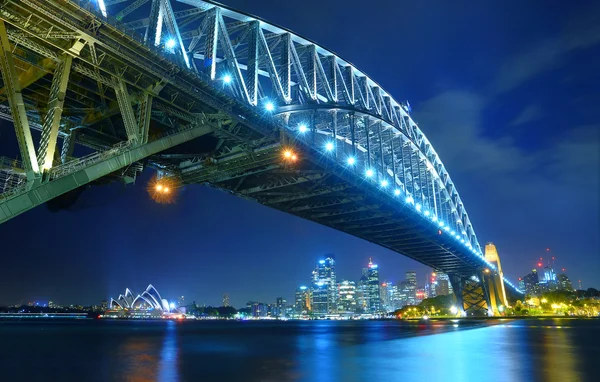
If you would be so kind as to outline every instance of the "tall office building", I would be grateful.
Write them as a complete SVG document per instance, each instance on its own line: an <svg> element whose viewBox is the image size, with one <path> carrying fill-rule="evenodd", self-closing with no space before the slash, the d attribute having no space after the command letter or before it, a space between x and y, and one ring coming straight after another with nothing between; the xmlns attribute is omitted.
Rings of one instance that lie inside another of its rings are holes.
<svg viewBox="0 0 600 382"><path fill-rule="evenodd" d="M558 283L556 274L551 266L546 266L543 271L543 272L540 276L539 282L540 290L543 292L553 291L558 289Z"/></svg>
<svg viewBox="0 0 600 382"><path fill-rule="evenodd" d="M391 296L393 288L393 283L389 281L385 281L381 283L380 287L380 291L381 309L384 312L389 312L393 310L391 306Z"/></svg>
<svg viewBox="0 0 600 382"><path fill-rule="evenodd" d="M572 291L573 291L572 283L566 274L560 274L557 276L558 288L559 290Z"/></svg>
<svg viewBox="0 0 600 382"><path fill-rule="evenodd" d="M182 307L185 306L185 301L184 296L180 296L177 301L177 305L178 307Z"/></svg>
<svg viewBox="0 0 600 382"><path fill-rule="evenodd" d="M287 301L282 297L278 297L277 299L276 297L276 301L275 305L272 310L272 315L276 317L285 317L285 309Z"/></svg>
<svg viewBox="0 0 600 382"><path fill-rule="evenodd" d="M324 259L319 260L313 274L312 286L311 290L312 294L312 311L316 314L326 314L334 312L336 309L337 287L336 280L334 255L326 255Z"/></svg>
<svg viewBox="0 0 600 382"><path fill-rule="evenodd" d="M357 310L357 291L356 284L354 281L344 280L338 284L337 311L341 313L355 313Z"/></svg>
<svg viewBox="0 0 600 382"><path fill-rule="evenodd" d="M536 269L533 269L531 273L524 276L523 279L524 289L526 294L532 296L539 296L541 293L538 274Z"/></svg>
<svg viewBox="0 0 600 382"><path fill-rule="evenodd" d="M380 295L379 274L378 265L373 263L370 258L367 270L368 290L367 292L368 296L368 313L377 313L381 312L381 300Z"/></svg>
<svg viewBox="0 0 600 382"><path fill-rule="evenodd" d="M405 288L407 296L407 305L417 305L416 297L417 283L416 271L407 271L406 273Z"/></svg>
<svg viewBox="0 0 600 382"><path fill-rule="evenodd" d="M367 275L366 268L365 268L357 286L356 298L357 300L357 313L364 313L368 312L369 308L369 293L368 295L369 285Z"/></svg>
<svg viewBox="0 0 600 382"><path fill-rule="evenodd" d="M436 279L437 285L436 294L439 295L448 295L453 293L453 289L449 279L449 277L446 273L440 272L436 272Z"/></svg>
<svg viewBox="0 0 600 382"><path fill-rule="evenodd" d="M311 309L311 302L310 289L305 286L301 286L296 290L295 295L295 299L294 310L296 314L306 314L310 313Z"/></svg>

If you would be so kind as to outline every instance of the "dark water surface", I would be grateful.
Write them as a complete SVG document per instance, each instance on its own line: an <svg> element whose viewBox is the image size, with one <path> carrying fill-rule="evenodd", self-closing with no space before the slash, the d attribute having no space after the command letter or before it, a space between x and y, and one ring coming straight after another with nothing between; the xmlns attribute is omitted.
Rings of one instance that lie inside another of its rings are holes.
<svg viewBox="0 0 600 382"><path fill-rule="evenodd" d="M68 322L10 321L0 322L0 381L234 381L239 382L264 381L437 381L600 381L600 320L548 319L494 320L476 322L430 321L426 323L411 323L395 321L363 321L245 322L205 321L189 322L93 321Z"/></svg>

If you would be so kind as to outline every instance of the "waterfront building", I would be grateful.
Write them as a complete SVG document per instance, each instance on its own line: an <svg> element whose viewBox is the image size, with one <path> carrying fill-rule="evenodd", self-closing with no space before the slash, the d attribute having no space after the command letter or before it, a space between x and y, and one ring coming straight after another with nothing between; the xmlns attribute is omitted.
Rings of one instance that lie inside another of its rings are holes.
<svg viewBox="0 0 600 382"><path fill-rule="evenodd" d="M311 304L313 313L322 315L332 313L336 310L337 286L336 279L334 255L330 254L319 260L313 273L311 290L312 296L312 302Z"/></svg>
<svg viewBox="0 0 600 382"><path fill-rule="evenodd" d="M366 268L362 271L362 275L358 283L357 288L356 294L357 306L357 313L364 313L368 311L369 303L369 299L368 288L369 290Z"/></svg>
<svg viewBox="0 0 600 382"><path fill-rule="evenodd" d="M560 274L557 276L558 288L560 290L569 291L573 291L573 287L571 282L567 275L563 273L564 274Z"/></svg>
<svg viewBox="0 0 600 382"><path fill-rule="evenodd" d="M533 269L532 272L524 276L523 277L524 290L527 295L534 296L539 296L541 293L541 289L539 283L539 279L538 274L536 269Z"/></svg>
<svg viewBox="0 0 600 382"><path fill-rule="evenodd" d="M121 310L125 309L136 310L155 310L165 312L170 312L170 306L167 300L161 297L158 291L150 284L143 293L134 297L134 295L129 288L126 288L125 293L120 295L116 300L111 298L109 305L109 309L113 309Z"/></svg>
<svg viewBox="0 0 600 382"><path fill-rule="evenodd" d="M379 274L378 265L373 263L370 258L367 270L368 289L367 293L368 297L368 313L377 313L381 312L381 302L380 293Z"/></svg>
<svg viewBox="0 0 600 382"><path fill-rule="evenodd" d="M104 311L106 311L108 308L108 301L106 300L102 300L100 303L100 309ZM54 304L53 304L51 300L48 305L49 307L53 307Z"/></svg>
<svg viewBox="0 0 600 382"><path fill-rule="evenodd" d="M357 289L355 281L343 280L338 285L337 311L341 313L355 313L357 310Z"/></svg>
<svg viewBox="0 0 600 382"><path fill-rule="evenodd" d="M381 283L380 288L380 290L381 308L383 312L389 312L393 310L391 306L391 294L393 287L393 285L391 281L386 281Z"/></svg>
<svg viewBox="0 0 600 382"><path fill-rule="evenodd" d="M302 286L296 289L295 295L295 299L294 310L296 314L306 314L310 313L311 309L311 300L310 289L305 286Z"/></svg>
<svg viewBox="0 0 600 382"><path fill-rule="evenodd" d="M287 302L283 297L278 297L277 299L276 297L276 302L272 309L272 315L276 317L285 317L285 309Z"/></svg>
<svg viewBox="0 0 600 382"><path fill-rule="evenodd" d="M551 266L546 266L543 271L539 280L539 285L541 292L545 292L554 291L558 289L558 283L556 274Z"/></svg>
<svg viewBox="0 0 600 382"><path fill-rule="evenodd" d="M177 302L177 306L180 307L184 307L185 305L185 300L184 296L180 296L179 298L178 296Z"/></svg>
<svg viewBox="0 0 600 382"><path fill-rule="evenodd" d="M406 274L405 284L404 285L407 296L407 305L417 305L416 301L417 279L415 271L407 271Z"/></svg>
<svg viewBox="0 0 600 382"><path fill-rule="evenodd" d="M249 301L246 305L250 312L251 316L256 318L267 317L269 313L269 308L268 304L263 303L254 301Z"/></svg>

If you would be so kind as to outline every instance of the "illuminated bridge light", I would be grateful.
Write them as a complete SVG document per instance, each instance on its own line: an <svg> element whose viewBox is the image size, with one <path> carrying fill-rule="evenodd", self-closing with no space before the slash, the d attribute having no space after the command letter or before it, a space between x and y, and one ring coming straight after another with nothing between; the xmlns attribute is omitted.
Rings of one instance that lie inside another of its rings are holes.
<svg viewBox="0 0 600 382"><path fill-rule="evenodd" d="M432 221L435 222L437 221L437 218L434 214L432 217Z"/></svg>
<svg viewBox="0 0 600 382"><path fill-rule="evenodd" d="M370 178L371 177L375 174L374 173L372 169L368 169L366 172L366 176Z"/></svg>
<svg viewBox="0 0 600 382"><path fill-rule="evenodd" d="M425 216L429 216L430 215L430 211L426 210L424 213Z"/></svg>
<svg viewBox="0 0 600 382"><path fill-rule="evenodd" d="M406 203L410 203L410 204L414 203L414 199L413 197L409 195L406 199Z"/></svg>
<svg viewBox="0 0 600 382"><path fill-rule="evenodd" d="M464 244L465 243L464 239L459 240L462 241L460 242Z"/></svg>
<svg viewBox="0 0 600 382"><path fill-rule="evenodd" d="M453 236L455 235L455 231L453 230L449 233Z"/></svg>
<svg viewBox="0 0 600 382"><path fill-rule="evenodd" d="M381 187L382 187L384 188L388 186L388 182L387 180L383 180L381 183Z"/></svg>
<svg viewBox="0 0 600 382"><path fill-rule="evenodd" d="M466 231L463 230L462 233L463 235L467 235Z"/></svg>
<svg viewBox="0 0 600 382"><path fill-rule="evenodd" d="M450 230L449 226L444 226L444 230L448 232L449 230L450 232Z"/></svg>
<svg viewBox="0 0 600 382"><path fill-rule="evenodd" d="M325 146L325 149L328 151L332 151L334 149L334 145L333 142L327 142Z"/></svg>
<svg viewBox="0 0 600 382"><path fill-rule="evenodd" d="M305 124L301 124L298 129L300 133L304 133L308 131L308 129L306 125Z"/></svg>
<svg viewBox="0 0 600 382"><path fill-rule="evenodd" d="M347 160L348 165L352 165L351 166L355 164L356 163L356 159L353 157L349 157Z"/></svg>
<svg viewBox="0 0 600 382"><path fill-rule="evenodd" d="M223 78L223 82L226 84L227 84L231 83L232 79L230 75L226 74Z"/></svg>
<svg viewBox="0 0 600 382"><path fill-rule="evenodd" d="M175 47L176 43L175 39L170 38L172 39L167 40L165 46L169 49L173 49Z"/></svg>
<svg viewBox="0 0 600 382"><path fill-rule="evenodd" d="M417 203L415 207L416 210L420 212L421 212L422 207L421 204Z"/></svg>
<svg viewBox="0 0 600 382"><path fill-rule="evenodd" d="M266 111L271 112L273 111L275 107L273 103L269 101L269 102L266 103L265 106Z"/></svg>
<svg viewBox="0 0 600 382"><path fill-rule="evenodd" d="M440 220L438 224L439 226L439 227L443 228L444 227L444 223L441 221Z"/></svg>
<svg viewBox="0 0 600 382"><path fill-rule="evenodd" d="M399 189L395 189L394 191L394 195L397 196L398 196L402 193L401 192Z"/></svg>

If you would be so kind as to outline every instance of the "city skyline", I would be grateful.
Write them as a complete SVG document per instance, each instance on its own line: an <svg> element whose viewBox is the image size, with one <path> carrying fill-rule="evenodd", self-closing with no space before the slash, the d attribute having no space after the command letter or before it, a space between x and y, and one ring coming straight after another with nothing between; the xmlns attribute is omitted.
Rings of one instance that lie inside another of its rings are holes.
<svg viewBox="0 0 600 382"><path fill-rule="evenodd" d="M329 18L326 13L316 16L306 10L319 6L319 1L248 4L240 0L230 0L227 4L257 15L317 41L362 69L400 100L409 99L413 115L443 159L466 204L482 245L491 240L498 246L505 275L513 282L530 271L547 246L551 248L576 283L581 279L584 287L593 287L600 269L598 181L598 112L597 107L599 32L594 17L599 5L589 0L576 7L543 7L511 1L425 7L419 4L405 4L385 10L368 10L382 22L362 25L365 32L353 39L341 39L333 30L349 35L358 27L347 22L352 13ZM126 285L141 288L149 282L157 283L170 296L198 296L219 303L221 294L228 291L234 304L242 304L250 285L256 289L254 298L266 298L272 289L293 290L303 276L302 270L320 253L337 253L341 273L359 265L365 257L374 256L381 267L400 274L406 269L427 269L400 255L349 236L201 186L187 186L178 194L176 203L165 206L155 204L144 190L152 174L145 172L132 187L118 185L84 188L74 201L61 199L23 214L1 226L4 277L0 282L0 303L13 303L37 296L69 301L83 301L114 294ZM14 128L4 120L0 123L1 149L14 142ZM391 50L381 36L391 33L402 38L405 49ZM352 1L330 6L340 12L353 12ZM411 14L403 23L394 22L399 13ZM383 273L382 280L394 277ZM403 59L411 51L411 60Z"/></svg>

